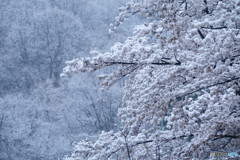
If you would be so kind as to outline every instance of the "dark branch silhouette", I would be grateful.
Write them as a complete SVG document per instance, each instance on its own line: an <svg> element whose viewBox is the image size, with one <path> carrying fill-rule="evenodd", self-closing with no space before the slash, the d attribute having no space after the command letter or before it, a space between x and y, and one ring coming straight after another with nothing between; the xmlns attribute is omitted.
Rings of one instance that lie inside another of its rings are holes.
<svg viewBox="0 0 240 160"><path fill-rule="evenodd" d="M187 96L202 90L205 89L219 85L231 82L232 81L240 79L240 77L236 77L222 82L221 82L206 86L207 87L202 87L193 91L186 94L181 97L183 97Z"/></svg>
<svg viewBox="0 0 240 160"><path fill-rule="evenodd" d="M217 137L212 140L217 140L223 138L227 138L236 139L240 139L240 135L216 135L213 137Z"/></svg>
<svg viewBox="0 0 240 160"><path fill-rule="evenodd" d="M203 40L205 37L199 29L198 30L197 29L198 33Z"/></svg>
<svg viewBox="0 0 240 160"><path fill-rule="evenodd" d="M181 63L182 62L178 61L174 63L169 62L162 60L162 62L157 62L147 63L143 62L145 63L137 62L126 62L116 61L108 62L104 62L104 64L109 65L121 64L124 65L133 65L136 64L134 65L140 64L144 64L148 65L146 64L150 65L148 64L153 65L181 65Z"/></svg>
<svg viewBox="0 0 240 160"><path fill-rule="evenodd" d="M200 27L203 29L216 29L214 30L221 29L226 29L228 27L224 26L216 27L211 26L209 27Z"/></svg>

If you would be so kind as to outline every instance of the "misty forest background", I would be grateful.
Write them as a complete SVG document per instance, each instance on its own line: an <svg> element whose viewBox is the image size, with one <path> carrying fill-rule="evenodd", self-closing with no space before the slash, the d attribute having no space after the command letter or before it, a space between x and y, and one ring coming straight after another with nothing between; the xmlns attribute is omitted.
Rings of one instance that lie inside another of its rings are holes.
<svg viewBox="0 0 240 160"><path fill-rule="evenodd" d="M117 129L119 125L116 116L117 109L121 104L121 89L123 85L123 81L116 84L106 92L102 92L99 88L99 83L94 74L82 74L74 75L70 78L59 78L66 61L78 57L82 57L88 55L91 50L105 51L117 41L123 41L132 31L132 27L140 21L140 19L130 19L128 23L122 25L114 35L109 35L108 28L109 24L114 21L114 17L118 14L118 8L126 2L126 0L34 0L0 0L0 113L0 160L7 160L56 159L72 152L73 148L71 143L84 139L94 139L103 130L108 131ZM101 70L101 72L108 72L109 70Z"/></svg>

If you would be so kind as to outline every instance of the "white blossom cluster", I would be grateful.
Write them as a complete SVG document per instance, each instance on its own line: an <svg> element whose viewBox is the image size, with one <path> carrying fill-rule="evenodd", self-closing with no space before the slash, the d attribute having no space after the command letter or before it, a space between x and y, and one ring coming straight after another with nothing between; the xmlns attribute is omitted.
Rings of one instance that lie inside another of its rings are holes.
<svg viewBox="0 0 240 160"><path fill-rule="evenodd" d="M240 145L240 47L240 2L236 0L202 0L198 1L190 0L133 0L120 9L120 13L115 23L110 26L111 31L115 30L119 24L131 15L139 12L149 19L147 23L135 27L132 37L128 38L124 43L116 43L109 52L103 53L93 52L94 58L77 59L67 62L68 66L64 69L63 76L76 71L93 71L107 66L120 65L120 69L112 74L100 76L106 86L110 85L127 75L128 79L125 88L125 94L123 100L123 105L119 110L118 114L121 119L122 127L118 133L111 132L102 134L96 142L83 141L76 144L74 153L65 159L87 159L91 160L120 159L138 160L169 159L208 159L210 151L239 151Z"/></svg>

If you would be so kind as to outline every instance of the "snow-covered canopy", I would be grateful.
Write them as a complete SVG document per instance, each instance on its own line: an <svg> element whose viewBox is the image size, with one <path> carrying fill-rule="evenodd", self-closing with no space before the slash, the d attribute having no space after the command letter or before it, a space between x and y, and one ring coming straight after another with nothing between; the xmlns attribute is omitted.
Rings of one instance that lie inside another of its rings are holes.
<svg viewBox="0 0 240 160"><path fill-rule="evenodd" d="M124 43L116 43L109 52L101 53L94 51L91 58L76 59L67 62L67 66L64 70L63 76L79 71L83 72L96 70L104 67L116 65L120 66L118 70L109 75L100 75L103 86L109 86L126 75L128 79L125 88L125 94L123 100L123 105L118 114L122 122L122 129L116 133L103 133L95 143L85 141L77 143L75 151L69 159L130 159L150 159L204 159L209 157L209 152L214 150L229 151L236 151L240 146L240 64L240 2L236 0L202 0L198 1L190 0L132 0L120 9L120 13L114 24L110 24L110 32L114 32L120 24L130 16L139 13L146 16L147 22L141 25L136 26L133 32L133 36L128 38Z"/></svg>

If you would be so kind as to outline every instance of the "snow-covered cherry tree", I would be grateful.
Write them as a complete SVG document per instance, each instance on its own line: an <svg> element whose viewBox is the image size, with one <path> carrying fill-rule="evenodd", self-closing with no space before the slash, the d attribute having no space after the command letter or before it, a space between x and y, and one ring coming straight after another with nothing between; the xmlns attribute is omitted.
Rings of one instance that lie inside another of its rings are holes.
<svg viewBox="0 0 240 160"><path fill-rule="evenodd" d="M89 58L76 59L68 61L62 76L79 71L83 72L96 70L105 67L118 65L118 70L108 75L99 75L103 85L108 87L124 77L128 77L125 87L125 93L123 99L123 104L118 113L122 126L118 132L103 132L95 142L83 141L76 143L74 153L65 159L87 159L91 160L122 159L136 160L185 159L208 159L210 151L239 151L240 145L240 21L240 4L239 0L132 0L123 7L119 9L120 13L114 24L110 24L110 32L114 32L120 24L132 15L139 13L146 17L146 23L139 25L134 28L133 36L129 37L124 43L116 43L107 53L92 52L93 57Z"/></svg>

